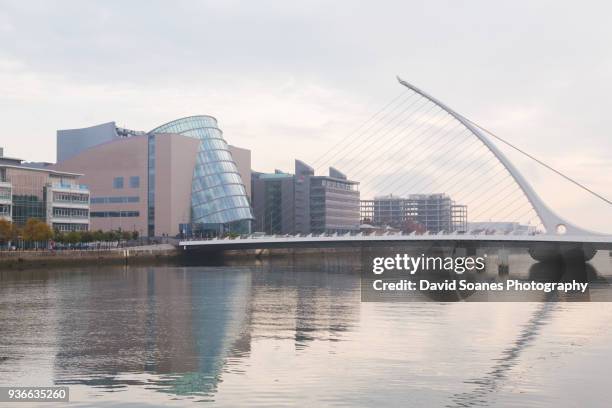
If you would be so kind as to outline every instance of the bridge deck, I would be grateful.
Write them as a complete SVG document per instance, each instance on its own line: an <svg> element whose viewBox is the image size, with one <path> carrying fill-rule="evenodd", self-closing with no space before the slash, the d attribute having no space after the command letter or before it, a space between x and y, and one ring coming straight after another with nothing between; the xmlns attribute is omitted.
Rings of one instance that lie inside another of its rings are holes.
<svg viewBox="0 0 612 408"><path fill-rule="evenodd" d="M455 234L422 235L396 235L350 235L328 236L265 236L259 237L189 240L179 241L180 249L187 250L203 249L216 250L249 249L284 248L314 248L338 246L377 245L424 244L437 244L493 246L499 245L521 247L531 247L539 244L560 245L588 245L599 250L612 250L612 236L608 235L595 236L591 235L580 236L576 235L483 235Z"/></svg>

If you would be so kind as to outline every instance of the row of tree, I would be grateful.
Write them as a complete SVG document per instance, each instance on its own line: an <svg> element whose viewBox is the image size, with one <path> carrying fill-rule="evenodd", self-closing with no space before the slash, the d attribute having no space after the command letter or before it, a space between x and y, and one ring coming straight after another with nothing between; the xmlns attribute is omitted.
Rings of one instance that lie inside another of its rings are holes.
<svg viewBox="0 0 612 408"><path fill-rule="evenodd" d="M59 232L55 232L54 239L57 243L71 244L97 242L118 242L138 239L139 235L138 231L130 231L114 230L106 231L98 230L96 231L81 231Z"/></svg>
<svg viewBox="0 0 612 408"><path fill-rule="evenodd" d="M137 231L124 231L120 230L104 231L73 231L67 232L57 231L53 231L49 225L43 221L38 219L31 218L21 227L5 219L0 219L0 246L4 246L10 243L24 242L36 248L45 247L51 241L63 244L73 244L97 242L118 242L138 239L139 235Z"/></svg>
<svg viewBox="0 0 612 408"><path fill-rule="evenodd" d="M37 219L28 219L25 225L21 227L6 220L2 219L0 221L0 244L5 245L11 242L16 242L20 240L30 243L38 243L47 242L53 238L53 231L47 223Z"/></svg>

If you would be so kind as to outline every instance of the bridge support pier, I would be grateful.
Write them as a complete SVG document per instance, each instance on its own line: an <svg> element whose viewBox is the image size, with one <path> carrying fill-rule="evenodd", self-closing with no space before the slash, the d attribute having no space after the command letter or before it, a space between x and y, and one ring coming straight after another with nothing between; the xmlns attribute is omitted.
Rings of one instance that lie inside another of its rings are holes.
<svg viewBox="0 0 612 408"><path fill-rule="evenodd" d="M598 251L592 245L577 243L579 244L551 243L538 243L538 244L529 248L528 251L531 257L535 260L542 262L560 260L566 260L586 262L592 259Z"/></svg>
<svg viewBox="0 0 612 408"><path fill-rule="evenodd" d="M498 274L501 275L507 275L509 272L509 250L504 248L500 248L497 252L497 256Z"/></svg>

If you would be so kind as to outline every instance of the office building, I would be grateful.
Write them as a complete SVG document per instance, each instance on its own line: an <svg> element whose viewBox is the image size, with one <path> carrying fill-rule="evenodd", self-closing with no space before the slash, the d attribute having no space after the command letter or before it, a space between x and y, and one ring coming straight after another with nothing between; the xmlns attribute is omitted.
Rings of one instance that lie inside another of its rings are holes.
<svg viewBox="0 0 612 408"><path fill-rule="evenodd" d="M310 179L310 206L311 232L318 233L327 232L342 233L359 231L359 209L360 197L358 189L358 182L348 180L346 176L335 168L330 167L329 172L329 176L312 176Z"/></svg>
<svg viewBox="0 0 612 408"><path fill-rule="evenodd" d="M295 234L295 178L293 174L285 173L277 169L276 172L271 174L252 172L252 200L255 219L254 230L268 233L269 234Z"/></svg>
<svg viewBox="0 0 612 408"><path fill-rule="evenodd" d="M301 161L295 160L295 174L285 173L279 170L272 174L260 173L252 173L252 194L255 219L255 230L273 234L345 233L359 230L359 194L357 182L348 180L346 175L331 167L328 176L315 176L313 168Z"/></svg>
<svg viewBox="0 0 612 408"><path fill-rule="evenodd" d="M90 222L90 196L89 189L80 183L81 174L58 171L51 169L32 166L20 159L5 157L0 148L0 217L22 227L31 218L46 222L54 230L63 231L88 230Z"/></svg>
<svg viewBox="0 0 612 408"><path fill-rule="evenodd" d="M246 187L242 180L250 180L250 150L228 146L215 119L209 116L193 116L169 122L148 132L136 131L117 127L114 122L83 129L60 130L57 134L57 156L61 159L53 168L65 171L77 171L84 174L83 180L91 188L91 221L93 229L118 229L138 231L142 236L154 236L207 233L216 235L228 232L249 233L253 218L249 197L250 187Z"/></svg>
<svg viewBox="0 0 612 408"><path fill-rule="evenodd" d="M362 222L376 226L388 226L399 229L405 232L423 232L428 231L432 233L465 231L467 227L467 206L456 204L447 194L414 194L406 198L390 195L377 197L372 200L362 200L360 210Z"/></svg>

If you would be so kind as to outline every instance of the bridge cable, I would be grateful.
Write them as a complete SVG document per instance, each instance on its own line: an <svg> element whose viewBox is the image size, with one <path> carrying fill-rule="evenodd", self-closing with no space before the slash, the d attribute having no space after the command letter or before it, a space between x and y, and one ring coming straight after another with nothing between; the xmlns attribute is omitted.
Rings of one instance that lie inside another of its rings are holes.
<svg viewBox="0 0 612 408"><path fill-rule="evenodd" d="M379 160L384 159L388 161L399 153L401 153L400 147L403 148L413 141L418 140L418 137L426 134L431 130L443 123L442 127L446 126L449 122L450 116L443 112L439 107L429 104L424 104L419 110L423 107L429 106L415 122L419 122L431 114L432 109L438 109L438 112L433 112L436 115L440 113L445 114L433 124L427 125L427 121L410 128L407 132L405 127L400 129L392 135L388 141L386 146L382 146L377 156L368 157L369 162L364 166L364 162L359 162L349 166L343 166L342 171L346 174L351 173L353 170L358 169L353 176L356 178L367 171L368 168L375 165L381 170L380 164ZM386 136L414 115L411 114L400 122L397 126L381 136ZM366 148L363 148L358 153L368 152ZM349 155L345 155L340 161L346 160ZM363 184L363 179L360 179L360 183ZM396 142L393 144L388 144L392 141ZM374 145L371 142L370 146ZM386 147L386 150L381 150Z"/></svg>
<svg viewBox="0 0 612 408"><path fill-rule="evenodd" d="M442 118L443 120L451 117L434 104L429 103L428 99L420 97L418 94L412 93L410 96L417 95L417 99L412 101L403 111L381 127L377 129L372 129L375 125L370 126L370 129L366 129L365 132L374 130L371 134L363 133L367 137L357 145L353 144L349 150L351 152L360 149L359 153L364 152L367 146L372 144L371 139L379 134L382 130L386 130L382 137L391 133L395 133L394 139L402 133L401 128L398 133L393 132L403 123L409 119L413 119L419 112L418 120L423 119L431 110L439 110L439 113L443 113ZM349 157L346 151L342 152L337 152L325 160L332 160L338 157L344 152L341 161ZM418 106L408 116L403 117L406 112L416 105ZM275 230L281 220L278 220L271 225ZM406 134L411 134L418 130L423 124L418 127L413 129ZM378 119L378 121L383 122L385 117ZM348 166L352 169L359 165ZM428 127L421 132L429 131ZM393 126L389 129L385 129L391 125ZM398 123L393 123L400 119ZM346 171L344 167L341 170ZM406 101L410 100L411 98L406 99ZM407 141L402 142L407 144Z"/></svg>
<svg viewBox="0 0 612 408"><path fill-rule="evenodd" d="M364 121L352 131L351 130L348 134L329 149L321 156L320 156L310 165L314 168L319 165L322 160L330 153L340 147L348 140L353 137L356 132L362 128L369 122L375 118L396 102L409 93L407 91L403 91L396 97L367 119ZM408 95L409 97L404 100L390 111L392 112L396 109L401 106L406 102L411 99L414 93ZM373 127L376 124L374 124L365 129L365 132ZM382 117L385 118L389 115L390 112Z"/></svg>
<svg viewBox="0 0 612 408"><path fill-rule="evenodd" d="M366 151L368 146L375 145L377 141L380 137L384 137L392 133L404 123L415 115L420 112L420 118L423 118L428 112L437 107L429 105L426 99L417 94L419 98L413 101L398 114L385 124L380 127L370 134L366 135L365 139L356 144L354 143L348 147L342 150L337 152L332 156L326 159L329 164L333 166L330 160L336 160L337 164L347 159L351 160L351 154L355 154L356 149L361 148L360 153ZM314 169L318 172L324 170L323 162L319 167ZM343 173L346 173L346 167L342 167ZM429 106L423 113L422 108ZM403 115L409 111L411 112L406 116ZM416 105L418 108L410 111ZM378 134L384 130L382 135Z"/></svg>
<svg viewBox="0 0 612 408"><path fill-rule="evenodd" d="M530 154L516 146L490 131L474 122L464 117L463 118L468 121L468 122L484 131L488 134L515 150L546 168L560 176L584 190L590 193L608 204L612 205L612 200L608 199L600 194L585 186L579 182L571 178Z"/></svg>

